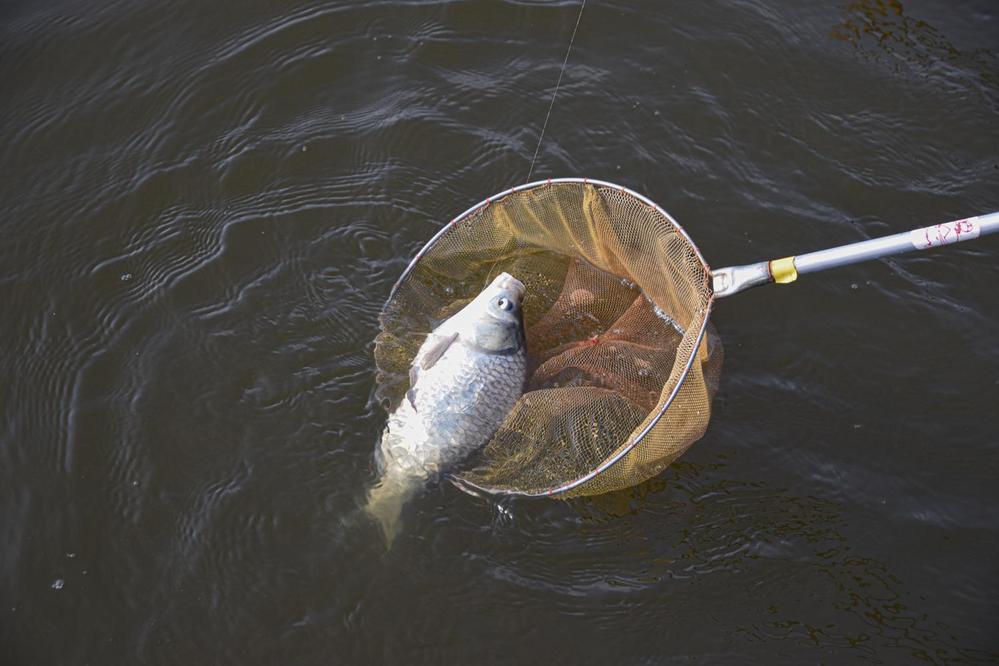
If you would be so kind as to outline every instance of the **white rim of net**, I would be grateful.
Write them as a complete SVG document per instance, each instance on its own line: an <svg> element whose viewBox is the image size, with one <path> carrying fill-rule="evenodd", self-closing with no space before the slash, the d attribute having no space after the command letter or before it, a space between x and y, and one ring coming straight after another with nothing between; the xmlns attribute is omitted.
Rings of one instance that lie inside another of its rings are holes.
<svg viewBox="0 0 999 666"><path fill-rule="evenodd" d="M626 187L605 181L579 177L564 177L535 181L507 189L474 205L453 219L438 231L417 253L392 287L386 305L393 300L400 286L410 275L418 263L433 246L457 224L486 207L510 195L555 184L564 183L591 185L600 188L610 188L635 199L661 214L687 242L709 277L712 271L697 246L679 223L660 206L646 197ZM680 378L659 411L646 427L621 448L588 473L558 487L537 492L521 491L484 487L457 477L452 478L462 487L489 494L537 497L548 497L560 494L578 487L608 469L632 451L658 423L669 408L687 377L703 341L714 300L713 291L707 302L704 317L694 345L694 353L689 355Z"/></svg>

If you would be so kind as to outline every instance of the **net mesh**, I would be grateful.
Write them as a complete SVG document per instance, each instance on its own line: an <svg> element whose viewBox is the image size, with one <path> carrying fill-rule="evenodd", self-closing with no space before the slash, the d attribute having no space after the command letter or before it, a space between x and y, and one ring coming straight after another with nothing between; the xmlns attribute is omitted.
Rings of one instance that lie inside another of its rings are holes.
<svg viewBox="0 0 999 666"><path fill-rule="evenodd" d="M379 371L377 396L392 408L407 390L409 365L427 334L476 295L491 277L504 270L526 284L524 313L530 364L527 390L490 442L458 477L465 484L487 491L526 494L592 495L632 486L658 474L705 433L721 363L721 346L706 324L712 297L710 275L694 245L666 214L628 191L611 186L577 181L544 183L511 192L464 215L446 228L418 257L383 310L375 354Z"/></svg>

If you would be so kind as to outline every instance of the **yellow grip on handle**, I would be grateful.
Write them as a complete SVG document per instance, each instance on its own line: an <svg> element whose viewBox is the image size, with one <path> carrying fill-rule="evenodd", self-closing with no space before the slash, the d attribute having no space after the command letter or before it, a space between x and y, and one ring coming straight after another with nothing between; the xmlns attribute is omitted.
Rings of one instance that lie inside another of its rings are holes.
<svg viewBox="0 0 999 666"><path fill-rule="evenodd" d="M769 269L774 282L784 284L794 282L798 276L794 261L795 257L792 256L769 261Z"/></svg>

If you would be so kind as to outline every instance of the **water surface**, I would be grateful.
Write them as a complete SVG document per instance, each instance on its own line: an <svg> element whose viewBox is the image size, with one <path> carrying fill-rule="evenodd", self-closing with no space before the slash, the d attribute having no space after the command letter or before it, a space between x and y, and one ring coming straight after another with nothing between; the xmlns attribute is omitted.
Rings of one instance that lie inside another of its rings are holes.
<svg viewBox="0 0 999 666"><path fill-rule="evenodd" d="M472 204L525 179L579 6L570 2L224 2L7 2L0 11L0 212L0 275L2 366L0 448L0 655L5 664L502 663L857 663L964 663L999 659L999 297L999 238L839 270L719 302L713 318L727 352L709 433L662 476L627 492L581 500L487 503L442 484L412 502L392 551L383 554L375 533L347 521L374 475L372 452L386 415L372 398L375 372L371 351L379 308L409 259L440 226ZM534 172L535 177L584 176L619 182L656 200L683 224L713 266L777 257L999 209L999 11L991 0L800 3L784 0L678 3L588 2Z"/></svg>

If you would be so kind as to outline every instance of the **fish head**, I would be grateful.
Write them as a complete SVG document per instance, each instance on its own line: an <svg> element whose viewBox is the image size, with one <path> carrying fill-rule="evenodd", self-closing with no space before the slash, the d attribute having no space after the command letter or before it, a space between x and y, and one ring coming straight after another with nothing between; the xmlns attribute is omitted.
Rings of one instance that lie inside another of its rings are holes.
<svg viewBox="0 0 999 666"><path fill-rule="evenodd" d="M462 339L489 353L513 353L523 348L525 341L522 306L526 290L523 283L506 272L499 275L474 299L459 314L461 321L459 330Z"/></svg>

